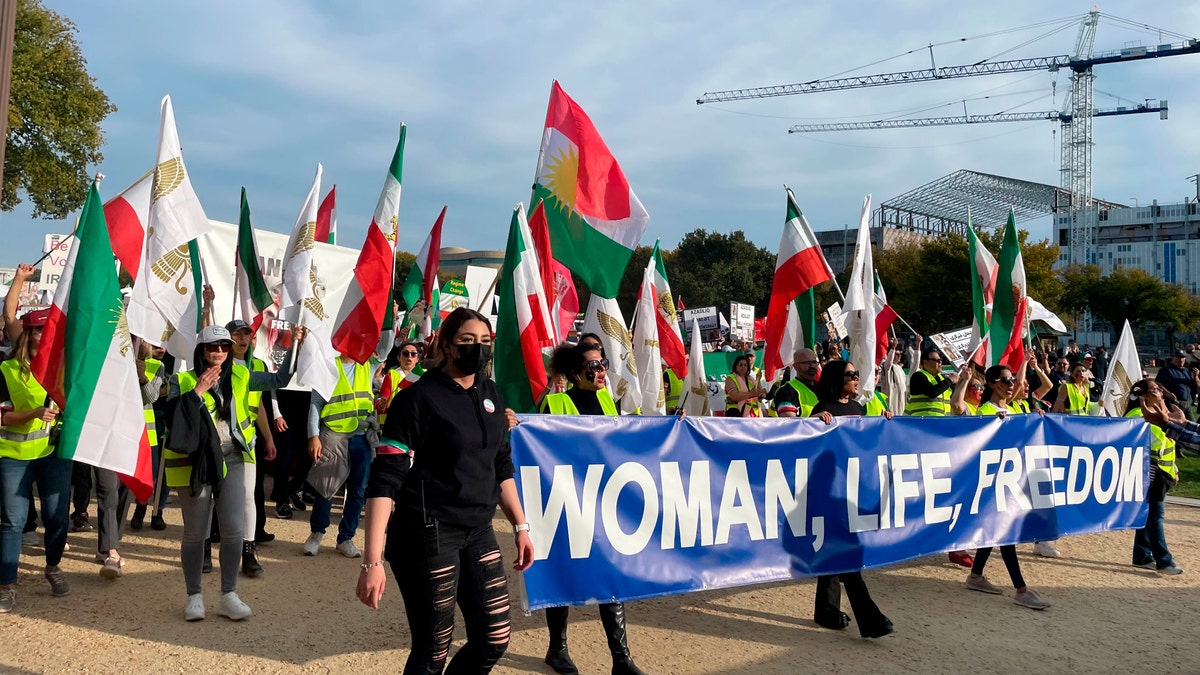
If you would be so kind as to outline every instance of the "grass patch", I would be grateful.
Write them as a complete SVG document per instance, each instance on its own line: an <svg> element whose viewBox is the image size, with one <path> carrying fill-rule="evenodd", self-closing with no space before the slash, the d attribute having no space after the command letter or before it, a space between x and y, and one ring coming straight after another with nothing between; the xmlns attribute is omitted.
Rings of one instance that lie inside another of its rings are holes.
<svg viewBox="0 0 1200 675"><path fill-rule="evenodd" d="M1177 465L1179 472L1179 482L1172 490L1170 494L1174 496L1192 498L1200 498L1200 457L1190 454L1185 456L1177 451Z"/></svg>

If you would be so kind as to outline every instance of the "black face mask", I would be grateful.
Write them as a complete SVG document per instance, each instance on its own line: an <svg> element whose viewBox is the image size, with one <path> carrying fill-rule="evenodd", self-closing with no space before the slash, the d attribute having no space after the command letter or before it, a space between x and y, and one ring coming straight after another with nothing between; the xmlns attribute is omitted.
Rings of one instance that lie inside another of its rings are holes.
<svg viewBox="0 0 1200 675"><path fill-rule="evenodd" d="M474 375L481 371L492 358L492 346L479 343L454 345L456 354L452 359L454 366L465 375Z"/></svg>

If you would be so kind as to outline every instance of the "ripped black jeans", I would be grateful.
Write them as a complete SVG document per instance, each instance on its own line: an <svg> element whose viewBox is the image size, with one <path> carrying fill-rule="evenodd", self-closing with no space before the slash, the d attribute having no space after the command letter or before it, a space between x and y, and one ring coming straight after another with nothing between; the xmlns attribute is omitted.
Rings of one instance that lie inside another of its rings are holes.
<svg viewBox="0 0 1200 675"><path fill-rule="evenodd" d="M400 516L398 512L390 521L385 556L396 576L404 601L412 639L412 648L404 669L404 675L447 674L488 673L508 648L510 632L510 606L505 573L498 544L491 524L475 528L461 528L441 523L425 524ZM454 629L454 608L456 600L463 613L468 640L445 667Z"/></svg>

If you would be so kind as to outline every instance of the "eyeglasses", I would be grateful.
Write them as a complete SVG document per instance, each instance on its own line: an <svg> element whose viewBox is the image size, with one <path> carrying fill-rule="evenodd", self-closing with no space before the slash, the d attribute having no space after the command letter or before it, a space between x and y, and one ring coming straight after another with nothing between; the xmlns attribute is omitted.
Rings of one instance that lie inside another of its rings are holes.
<svg viewBox="0 0 1200 675"><path fill-rule="evenodd" d="M592 371L607 370L609 366L609 360L605 358L598 360L591 360L585 364L585 369L588 371Z"/></svg>
<svg viewBox="0 0 1200 675"><path fill-rule="evenodd" d="M228 352L231 348L231 344L222 342L220 343L206 343L204 346L207 351L217 351Z"/></svg>
<svg viewBox="0 0 1200 675"><path fill-rule="evenodd" d="M856 371L851 372L847 372L843 374L846 379L853 379L855 380L860 379L860 373Z"/></svg>
<svg viewBox="0 0 1200 675"><path fill-rule="evenodd" d="M419 352L406 350L400 353L400 356L406 358L415 358L419 356Z"/></svg>

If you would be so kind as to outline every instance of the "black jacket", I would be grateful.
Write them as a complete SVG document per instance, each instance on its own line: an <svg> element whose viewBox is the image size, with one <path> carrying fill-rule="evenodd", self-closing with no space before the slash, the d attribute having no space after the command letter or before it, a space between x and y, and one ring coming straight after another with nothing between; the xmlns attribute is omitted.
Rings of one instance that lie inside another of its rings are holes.
<svg viewBox="0 0 1200 675"><path fill-rule="evenodd" d="M190 494L195 498L206 485L212 487L214 496L218 496L224 463L219 436L202 398L192 390L177 397L168 400L166 417L170 422L163 444L164 448L187 455L191 465Z"/></svg>
<svg viewBox="0 0 1200 675"><path fill-rule="evenodd" d="M430 369L415 384L397 394L390 406L381 435L414 451L410 470L407 456L380 454L372 464L366 497L392 497L396 504L396 515L425 521L434 520L461 527L480 527L490 522L495 515L502 481L512 478L515 472L508 443L505 405L494 382L478 375L472 387L466 390L439 369Z"/></svg>

